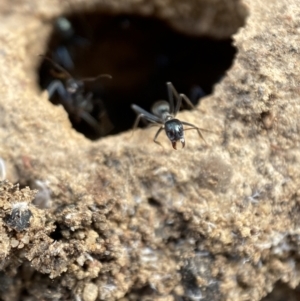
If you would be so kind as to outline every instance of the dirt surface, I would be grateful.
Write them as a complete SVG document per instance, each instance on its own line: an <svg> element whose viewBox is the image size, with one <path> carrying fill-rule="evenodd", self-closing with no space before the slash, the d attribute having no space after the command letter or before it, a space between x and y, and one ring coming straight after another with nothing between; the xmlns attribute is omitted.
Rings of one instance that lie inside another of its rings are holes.
<svg viewBox="0 0 300 301"><path fill-rule="evenodd" d="M0 8L2 19L0 30L0 156L3 161L0 176L8 180L0 183L0 299L5 301L26 300L143 300L170 301L197 300L259 301L271 291L279 280L292 289L299 285L299 186L300 180L299 125L299 50L300 7L297 0L253 1L184 1L116 1L23 1L13 6L4 0ZM195 111L186 111L179 114L178 118L215 132L205 134L207 145L192 131L186 132L186 149L174 151L164 135L160 139L164 147L160 147L151 142L156 130L152 128L137 130L133 136L127 132L92 142L73 129L63 108L49 103L47 93L39 92L36 71L41 59L37 55L44 52L51 27L51 21L59 15L76 10L93 10L145 14L164 18L181 30L193 34L227 38L243 25L248 12L247 24L233 36L237 52L233 65L211 95L205 98ZM19 183L21 187L31 186L22 190L10 183ZM36 197L32 189L39 191Z"/></svg>

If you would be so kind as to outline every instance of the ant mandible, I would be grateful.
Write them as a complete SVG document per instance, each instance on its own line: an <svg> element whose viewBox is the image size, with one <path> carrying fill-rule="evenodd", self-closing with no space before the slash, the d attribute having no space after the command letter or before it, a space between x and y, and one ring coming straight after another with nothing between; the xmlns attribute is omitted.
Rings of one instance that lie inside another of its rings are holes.
<svg viewBox="0 0 300 301"><path fill-rule="evenodd" d="M167 85L169 102L162 100L158 101L152 106L151 113L148 112L137 105L133 104L132 103L131 107L138 115L134 124L133 130L136 128L141 118L160 126L154 137L153 141L161 146L161 143L157 141L159 135L164 129L168 138L171 142L174 149L178 149L176 147L177 142L180 141L183 149L185 146L184 130L193 129L197 130L200 137L206 142L200 130L206 131L208 130L201 129L192 124L175 118L179 110L183 100L192 108L195 108L191 102L186 95L178 93L171 82L167 82L166 85ZM184 129L183 125L189 126L192 128ZM174 99L174 95L177 102L174 106Z"/></svg>

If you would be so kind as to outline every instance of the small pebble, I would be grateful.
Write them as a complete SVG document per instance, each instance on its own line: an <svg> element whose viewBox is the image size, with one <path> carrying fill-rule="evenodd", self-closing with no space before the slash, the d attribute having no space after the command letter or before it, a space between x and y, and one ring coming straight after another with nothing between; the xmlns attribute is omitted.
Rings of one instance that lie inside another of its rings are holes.
<svg viewBox="0 0 300 301"><path fill-rule="evenodd" d="M98 287L93 283L87 283L84 288L83 293L83 300L86 301L95 301L98 295Z"/></svg>

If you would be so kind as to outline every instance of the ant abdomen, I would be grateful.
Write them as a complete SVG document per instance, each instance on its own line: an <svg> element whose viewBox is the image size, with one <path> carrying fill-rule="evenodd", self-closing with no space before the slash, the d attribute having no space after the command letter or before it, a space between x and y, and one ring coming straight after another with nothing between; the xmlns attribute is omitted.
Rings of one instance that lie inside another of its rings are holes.
<svg viewBox="0 0 300 301"><path fill-rule="evenodd" d="M162 117L170 112L170 106L168 102L164 100L160 100L156 102L155 102L152 107L151 110L153 114L157 116Z"/></svg>

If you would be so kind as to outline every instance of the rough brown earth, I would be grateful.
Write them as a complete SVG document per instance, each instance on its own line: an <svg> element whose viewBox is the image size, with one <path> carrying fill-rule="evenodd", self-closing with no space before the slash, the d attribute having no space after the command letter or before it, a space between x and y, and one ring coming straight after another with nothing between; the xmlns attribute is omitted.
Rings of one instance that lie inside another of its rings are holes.
<svg viewBox="0 0 300 301"><path fill-rule="evenodd" d="M300 8L298 1L277 0L266 2L257 0L231 1L152 1L33 1L1 2L0 53L0 157L5 161L7 181L0 184L0 300L26 300L155 300L159 301L200 300L257 301L267 295L279 280L291 288L297 287L300 281L299 264L300 248L299 195L300 171L299 152ZM138 130L132 138L130 132L92 142L73 130L63 108L54 106L48 101L46 93L40 93L36 83L37 54L44 52L51 27L50 20L63 13L87 9L92 10L146 14L164 18L181 30L194 34L216 37L228 37L242 25L247 14L246 24L233 38L238 52L231 69L196 111L180 113L179 118L221 134L205 134L207 146L192 132L187 132L187 145L184 150L173 151L168 142L163 139L164 149L152 143L153 129ZM35 186L40 191L37 197L27 188L20 190L11 183ZM32 204L32 200L43 209L38 209ZM29 221L22 222L25 213Z"/></svg>

